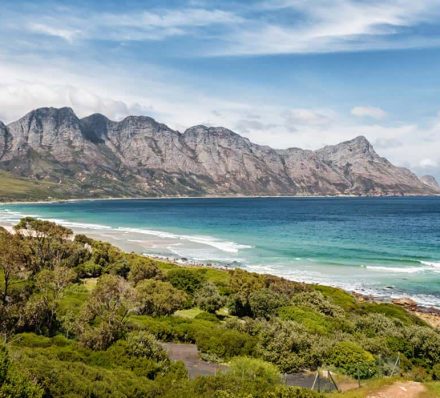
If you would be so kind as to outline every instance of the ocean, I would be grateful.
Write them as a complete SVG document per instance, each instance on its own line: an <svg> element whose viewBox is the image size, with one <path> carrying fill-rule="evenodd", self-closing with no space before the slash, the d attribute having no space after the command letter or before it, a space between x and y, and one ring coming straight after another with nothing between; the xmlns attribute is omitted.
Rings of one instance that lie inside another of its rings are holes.
<svg viewBox="0 0 440 398"><path fill-rule="evenodd" d="M127 250L187 262L203 263L226 267L239 267L252 271L283 276L290 279L336 286L349 290L385 298L409 297L422 305L440 307L440 197L358 198L208 198L76 201L45 204L0 204L0 224L13 224L26 214L59 222L79 232L111 242Z"/></svg>

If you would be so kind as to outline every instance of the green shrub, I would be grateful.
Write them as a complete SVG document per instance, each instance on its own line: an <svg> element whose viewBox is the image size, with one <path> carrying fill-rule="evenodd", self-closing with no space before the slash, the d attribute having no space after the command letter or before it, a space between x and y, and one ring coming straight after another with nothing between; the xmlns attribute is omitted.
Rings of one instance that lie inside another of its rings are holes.
<svg viewBox="0 0 440 398"><path fill-rule="evenodd" d="M336 344L331 351L329 358L329 363L339 369L345 374L363 379L372 377L377 372L377 368L374 356L356 343L348 341L343 341Z"/></svg>
<svg viewBox="0 0 440 398"><path fill-rule="evenodd" d="M255 358L243 357L232 358L229 364L228 374L235 376L244 380L258 381L259 385L264 384L273 385L281 383L281 376L277 367L270 363Z"/></svg>
<svg viewBox="0 0 440 398"><path fill-rule="evenodd" d="M196 315L194 319L199 320L204 320L217 323L220 323L220 321L218 317L215 314L204 311L197 315Z"/></svg>
<svg viewBox="0 0 440 398"><path fill-rule="evenodd" d="M295 305L300 306L306 306L311 308L324 315L332 316L334 317L338 316L342 316L344 312L342 308L332 303L332 302L325 298L323 294L317 291L312 291L308 292L303 292L293 296L292 301Z"/></svg>
<svg viewBox="0 0 440 398"><path fill-rule="evenodd" d="M312 285L311 288L319 292L328 300L334 304L342 308L346 311L351 311L356 310L360 307L355 297L355 296L339 288L321 285Z"/></svg>
<svg viewBox="0 0 440 398"><path fill-rule="evenodd" d="M130 270L128 274L128 279L135 284L142 280L147 279L160 279L164 276L160 270L153 260L144 257L138 256L129 256L129 264Z"/></svg>
<svg viewBox="0 0 440 398"><path fill-rule="evenodd" d="M195 334L195 340L198 348L202 354L205 354L205 358L213 360L225 359L229 359L235 356L245 356L250 355L253 353L256 343L256 339L244 333L239 332L235 330L230 330L217 327L209 329L197 330Z"/></svg>
<svg viewBox="0 0 440 398"><path fill-rule="evenodd" d="M283 321L275 319L268 322L261 323L259 327L258 340L257 353L262 359L275 364L285 373L296 372L308 367L313 368L315 364L309 362L308 353L312 352L312 347L315 342L312 335L310 335L302 325L292 321Z"/></svg>
<svg viewBox="0 0 440 398"><path fill-rule="evenodd" d="M92 260L88 261L78 265L75 269L77 273L79 278L86 278L97 277L101 275L103 271L103 267L101 265L97 264Z"/></svg>
<svg viewBox="0 0 440 398"><path fill-rule="evenodd" d="M293 306L280 307L277 312L279 317L284 320L289 320L297 322L306 328L309 332L314 333L325 334L330 332L334 327L334 323L332 318L328 318L320 313L315 311L312 308Z"/></svg>
<svg viewBox="0 0 440 398"><path fill-rule="evenodd" d="M413 358L417 359L419 364L428 367L432 366L440 362L440 334L430 328L421 326L412 326L404 329L404 336L407 342L404 353L409 358Z"/></svg>
<svg viewBox="0 0 440 398"><path fill-rule="evenodd" d="M368 302L362 304L362 310L366 313L373 313L382 314L389 318L399 319L403 324L408 325L417 325L426 326L425 322L416 316L411 314L403 308L393 304L387 303L376 303Z"/></svg>
<svg viewBox="0 0 440 398"><path fill-rule="evenodd" d="M1 386L4 382L6 378L10 364L10 362L6 346L2 343L0 346L0 384Z"/></svg>
<svg viewBox="0 0 440 398"><path fill-rule="evenodd" d="M195 298L195 302L199 308L210 313L214 313L218 310L225 305L225 298L219 294L219 292L217 288L214 284L210 283L205 283L197 292Z"/></svg>
<svg viewBox="0 0 440 398"><path fill-rule="evenodd" d="M173 269L168 272L167 277L168 281L176 288L185 292L190 295L193 295L203 284L206 280L206 272L201 269L197 269L191 270L183 268L179 268L177 269Z"/></svg>
<svg viewBox="0 0 440 398"><path fill-rule="evenodd" d="M433 380L440 380L440 363L436 363L432 368L432 376Z"/></svg>
<svg viewBox="0 0 440 398"><path fill-rule="evenodd" d="M290 387L281 385L276 387L271 391L267 392L264 396L264 398L324 398L324 395L306 388L294 387Z"/></svg>
<svg viewBox="0 0 440 398"><path fill-rule="evenodd" d="M138 283L136 287L136 300L138 304L137 312L140 314L156 315L169 315L175 312L176 310L184 308L188 300L187 295L182 291L172 286L169 282L165 282L156 280L143 280Z"/></svg>
<svg viewBox="0 0 440 398"><path fill-rule="evenodd" d="M249 302L251 311L254 317L260 318L264 318L268 319L276 315L276 310L280 307L284 306L288 304L288 298L282 294L276 292L268 288L264 288L254 292L250 293L249 298Z"/></svg>
<svg viewBox="0 0 440 398"><path fill-rule="evenodd" d="M134 332L129 333L126 339L126 351L127 355L137 357L144 357L158 361L164 361L168 359L165 351L152 335L144 331Z"/></svg>

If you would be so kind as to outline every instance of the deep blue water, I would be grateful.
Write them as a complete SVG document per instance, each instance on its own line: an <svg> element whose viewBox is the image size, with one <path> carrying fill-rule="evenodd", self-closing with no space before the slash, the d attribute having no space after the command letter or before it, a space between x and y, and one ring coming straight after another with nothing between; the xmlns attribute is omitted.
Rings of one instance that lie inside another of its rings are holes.
<svg viewBox="0 0 440 398"><path fill-rule="evenodd" d="M47 204L1 205L3 220L16 220L20 215L29 214L64 222L76 229L106 238L126 248L152 254L247 268L262 272L269 272L295 279L338 285L349 289L390 296L410 295L420 302L440 306L440 197L414 197L410 198L240 198L84 201Z"/></svg>

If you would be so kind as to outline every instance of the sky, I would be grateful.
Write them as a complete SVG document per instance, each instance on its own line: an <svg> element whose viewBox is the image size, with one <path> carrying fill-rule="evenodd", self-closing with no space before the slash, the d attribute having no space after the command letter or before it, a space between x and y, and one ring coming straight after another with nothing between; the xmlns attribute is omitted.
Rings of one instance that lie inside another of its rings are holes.
<svg viewBox="0 0 440 398"><path fill-rule="evenodd" d="M256 143L277 148L297 147L315 149L363 135L373 144L377 152L397 165L409 167L419 175L434 174L440 181L440 0L172 0L40 1L0 0L0 120L7 123L40 106L71 106L80 118L99 111L115 121L130 115L147 115L180 131L197 124L227 127Z"/></svg>

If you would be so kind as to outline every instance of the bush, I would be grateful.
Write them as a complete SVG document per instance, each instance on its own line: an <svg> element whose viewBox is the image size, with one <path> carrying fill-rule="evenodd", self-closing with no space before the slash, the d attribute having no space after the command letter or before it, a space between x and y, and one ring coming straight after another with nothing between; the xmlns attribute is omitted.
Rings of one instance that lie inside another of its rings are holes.
<svg viewBox="0 0 440 398"><path fill-rule="evenodd" d="M432 378L437 381L440 380L440 363L438 363L434 365L432 369Z"/></svg>
<svg viewBox="0 0 440 398"><path fill-rule="evenodd" d="M197 292L195 298L195 302L199 308L210 313L214 313L218 310L225 305L225 298L219 294L219 292L216 286L210 283L205 283Z"/></svg>
<svg viewBox="0 0 440 398"><path fill-rule="evenodd" d="M324 395L309 389L297 387L280 386L276 386L272 391L270 391L264 395L264 398L324 398Z"/></svg>
<svg viewBox="0 0 440 398"><path fill-rule="evenodd" d="M162 347L151 334L144 331L134 332L129 333L126 339L126 351L127 355L137 357L143 357L156 360L154 361L164 361L168 359L167 355L165 351Z"/></svg>
<svg viewBox="0 0 440 398"><path fill-rule="evenodd" d="M206 280L206 276L204 270L194 269L196 270L191 270L183 268L179 268L177 269L173 269L168 272L167 278L172 285L176 288L185 292L190 295L193 295L203 284Z"/></svg>
<svg viewBox="0 0 440 398"><path fill-rule="evenodd" d="M325 298L323 294L317 291L312 291L308 292L304 292L296 295L292 298L293 303L299 306L305 306L310 307L324 315L332 316L334 317L343 315L343 311L342 308L334 304Z"/></svg>
<svg viewBox="0 0 440 398"><path fill-rule="evenodd" d="M257 291L252 292L249 297L249 302L252 313L254 317L264 318L268 319L271 317L276 315L276 309L283 306L288 304L288 298L282 294L276 292L268 288L264 288Z"/></svg>
<svg viewBox="0 0 440 398"><path fill-rule="evenodd" d="M427 327L419 326L411 326L411 327L404 329L404 336L407 342L405 354L408 358L414 358L421 362L419 364L426 366L432 366L435 364L440 363L440 334L437 332Z"/></svg>
<svg viewBox="0 0 440 398"><path fill-rule="evenodd" d="M8 371L10 363L8 353L5 345L1 344L3 345L0 345L0 385L2 385L6 378Z"/></svg>
<svg viewBox="0 0 440 398"><path fill-rule="evenodd" d="M169 315L175 312L176 310L184 308L188 300L187 296L184 292L173 287L170 283L154 280L142 280L136 287L136 300L138 304L137 312L140 314L154 315L158 316L163 315Z"/></svg>
<svg viewBox="0 0 440 398"><path fill-rule="evenodd" d="M263 387L265 385L273 385L281 383L281 376L276 366L272 364L259 359L246 357L238 357L231 360L229 364L229 369L228 374L246 380L256 382L258 381L258 386Z"/></svg>
<svg viewBox="0 0 440 398"><path fill-rule="evenodd" d="M426 326L425 322L416 316L411 314L405 309L394 304L386 303L375 303L367 302L362 304L362 308L364 312L369 313L373 313L382 314L389 318L393 318L401 321L405 325L417 325Z"/></svg>
<svg viewBox="0 0 440 398"><path fill-rule="evenodd" d="M203 330L197 330L195 334L195 338L197 346L201 353L204 354L205 358L212 360L229 359L235 356L245 356L250 355L253 353L256 343L256 339L244 333L239 332L235 330L230 330L216 327L218 328L207 328Z"/></svg>
<svg viewBox="0 0 440 398"><path fill-rule="evenodd" d="M256 351L261 358L275 364L284 372L297 372L307 367L307 362L306 357L307 353L311 351L313 341L310 336L303 327L295 322L290 321L272 320L269 322L265 322L260 325L258 337L259 343Z"/></svg>
<svg viewBox="0 0 440 398"><path fill-rule="evenodd" d="M194 317L194 319L199 320L204 320L217 323L220 323L220 320L215 314L203 311Z"/></svg>
<svg viewBox="0 0 440 398"><path fill-rule="evenodd" d="M146 279L161 279L163 275L155 263L150 259L138 256L129 258L129 264L130 270L128 274L128 279L136 285L140 281Z"/></svg>
<svg viewBox="0 0 440 398"><path fill-rule="evenodd" d="M334 325L334 318L329 318L314 310L309 308L304 307L292 306L286 306L278 309L278 315L281 319L295 321L299 323L305 327L309 332L323 334L329 333L333 329Z"/></svg>
<svg viewBox="0 0 440 398"><path fill-rule="evenodd" d="M354 342L343 341L336 344L331 351L329 359L329 363L339 369L345 374L363 379L372 377L377 371L377 367L373 355Z"/></svg>

